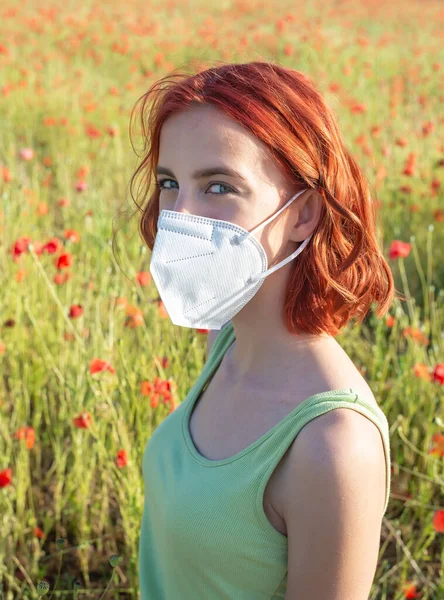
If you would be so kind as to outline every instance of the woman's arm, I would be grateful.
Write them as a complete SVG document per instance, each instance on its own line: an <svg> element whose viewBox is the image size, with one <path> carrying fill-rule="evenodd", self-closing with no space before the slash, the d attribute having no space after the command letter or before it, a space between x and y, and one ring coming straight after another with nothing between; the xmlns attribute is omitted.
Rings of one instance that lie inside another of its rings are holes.
<svg viewBox="0 0 444 600"><path fill-rule="evenodd" d="M336 409L318 417L304 426L292 445L283 511L288 535L288 580L286 600L368 600L377 565L385 495L386 470L384 448L379 429L368 419L352 409Z"/></svg>

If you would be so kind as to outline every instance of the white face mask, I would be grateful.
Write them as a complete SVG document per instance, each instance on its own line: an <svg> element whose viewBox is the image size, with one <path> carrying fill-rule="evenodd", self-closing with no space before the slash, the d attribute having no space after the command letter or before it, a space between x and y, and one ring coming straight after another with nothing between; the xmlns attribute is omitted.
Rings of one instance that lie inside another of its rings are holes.
<svg viewBox="0 0 444 600"><path fill-rule="evenodd" d="M265 249L252 234L274 219L306 189L296 194L277 212L250 232L231 222L166 210L161 211L158 221L158 230L150 261L150 271L167 312L175 325L192 328L218 330L244 307L258 291L266 277L298 256L307 245L313 234L304 240L295 252L271 268L267 270L268 263Z"/></svg>

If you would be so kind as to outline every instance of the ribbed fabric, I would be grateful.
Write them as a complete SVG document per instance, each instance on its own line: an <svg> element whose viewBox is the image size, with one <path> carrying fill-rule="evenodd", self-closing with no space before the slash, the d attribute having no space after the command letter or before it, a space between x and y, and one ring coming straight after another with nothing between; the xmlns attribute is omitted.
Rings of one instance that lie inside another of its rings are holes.
<svg viewBox="0 0 444 600"><path fill-rule="evenodd" d="M337 408L350 408L363 414L377 426L382 436L386 460L386 498L384 514L387 508L391 482L389 428L387 420L381 409L360 398L352 388L328 391L309 397L254 443L233 456L222 460L210 460L202 456L195 447L189 431L189 419L194 404L215 372L227 350L236 339L231 321L217 336L201 374L183 402L161 422L149 439L143 455L143 470L145 497L139 544L139 578L142 600L263 600L284 599L287 581L287 538L271 525L263 509L263 492L273 471L301 429L314 418Z"/></svg>

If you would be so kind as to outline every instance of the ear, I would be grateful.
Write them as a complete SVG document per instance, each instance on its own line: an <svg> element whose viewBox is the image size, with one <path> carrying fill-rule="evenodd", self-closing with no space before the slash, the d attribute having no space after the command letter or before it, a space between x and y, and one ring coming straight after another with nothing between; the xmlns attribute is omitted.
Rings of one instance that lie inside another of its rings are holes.
<svg viewBox="0 0 444 600"><path fill-rule="evenodd" d="M323 197L315 190L309 190L296 199L294 209L292 212L294 219L291 223L289 235L289 240L295 242L303 242L315 229L319 221L324 201Z"/></svg>

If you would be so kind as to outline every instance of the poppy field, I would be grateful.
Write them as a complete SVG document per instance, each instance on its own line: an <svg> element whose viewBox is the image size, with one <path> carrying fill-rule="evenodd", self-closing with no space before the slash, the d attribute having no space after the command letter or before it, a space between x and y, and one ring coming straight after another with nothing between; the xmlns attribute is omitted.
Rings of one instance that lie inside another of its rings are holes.
<svg viewBox="0 0 444 600"><path fill-rule="evenodd" d="M136 102L156 80L175 70L190 74L221 62L271 61L309 74L334 110L347 143L368 178L380 212L381 242L399 293L388 314L379 319L372 311L359 326L347 326L337 338L367 381L390 424L392 495L382 524L380 552L370 600L444 600L444 5L439 1L283 1L235 0L230 1L92 2L77 0L65 4L3 1L0 10L0 600L46 598L140 599L137 568L139 536L143 505L142 453L152 432L184 399L205 365L207 332L172 325L149 271L150 253L137 230L141 213L129 184L144 142L136 116L129 122Z"/></svg>

